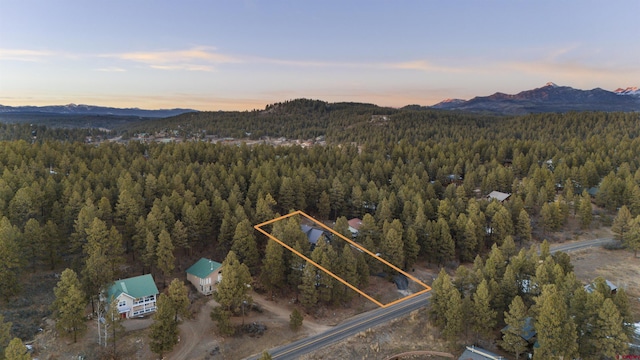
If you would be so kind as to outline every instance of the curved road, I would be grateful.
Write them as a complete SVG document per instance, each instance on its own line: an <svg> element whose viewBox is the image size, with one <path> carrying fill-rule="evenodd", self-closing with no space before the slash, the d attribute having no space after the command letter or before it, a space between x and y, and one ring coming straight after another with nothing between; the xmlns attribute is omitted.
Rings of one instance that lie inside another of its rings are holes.
<svg viewBox="0 0 640 360"><path fill-rule="evenodd" d="M587 248L594 247L600 247L610 243L614 243L616 241L611 238L599 238L599 239L579 241L570 243L562 244L550 248L551 253L558 252L558 251L569 252Z"/></svg>
<svg viewBox="0 0 640 360"><path fill-rule="evenodd" d="M305 354L312 352L378 325L385 323L399 317L401 317L415 310L428 305L431 293L429 292L393 305L387 308L379 308L356 316L343 323L332 328L320 334L309 337L280 347L274 348L269 351L273 359L296 359ZM615 241L610 238L599 238L601 239L588 240L559 245L555 246L550 249L551 253L560 251L569 252L592 247L598 247ZM257 359L259 355L249 358L252 359Z"/></svg>

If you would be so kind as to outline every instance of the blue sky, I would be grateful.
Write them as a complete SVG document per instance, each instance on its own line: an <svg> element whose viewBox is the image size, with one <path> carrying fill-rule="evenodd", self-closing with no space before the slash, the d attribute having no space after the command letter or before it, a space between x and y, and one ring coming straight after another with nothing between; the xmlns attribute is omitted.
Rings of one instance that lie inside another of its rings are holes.
<svg viewBox="0 0 640 360"><path fill-rule="evenodd" d="M410 104L431 105L447 98L467 98L499 92L512 93L543 86L547 81L583 89L640 86L640 0L599 1L585 0L543 1L498 0L456 1L347 1L281 1L277 0L193 1L0 0L0 105L42 105L76 103L123 107L158 108L182 107L203 110L258 110L271 103L303 97L330 101L355 101L398 107Z"/></svg>

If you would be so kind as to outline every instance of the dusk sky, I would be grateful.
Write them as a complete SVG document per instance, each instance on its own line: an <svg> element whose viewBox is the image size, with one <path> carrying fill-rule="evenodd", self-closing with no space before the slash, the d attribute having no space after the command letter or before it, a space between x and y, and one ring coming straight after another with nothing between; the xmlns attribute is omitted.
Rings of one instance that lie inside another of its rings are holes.
<svg viewBox="0 0 640 360"><path fill-rule="evenodd" d="M595 1L589 0L544 1L540 0L412 1L347 1L278 1L211 1L140 1L0 0L0 105L61 105L70 103L154 109L179 107L201 110L240 110L263 109L267 104L298 98L375 103L382 106L431 105L447 98L467 98L499 92L510 93L540 87L549 82L583 89L640 86L640 0Z"/></svg>

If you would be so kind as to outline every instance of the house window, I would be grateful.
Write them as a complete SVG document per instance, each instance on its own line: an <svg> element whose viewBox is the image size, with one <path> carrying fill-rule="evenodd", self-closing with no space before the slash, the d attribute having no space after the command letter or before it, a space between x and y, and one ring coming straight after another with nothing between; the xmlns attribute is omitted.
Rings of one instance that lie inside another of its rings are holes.
<svg viewBox="0 0 640 360"><path fill-rule="evenodd" d="M126 306L126 301L122 300L123 301L119 301L118 306L118 307L122 307Z"/></svg>

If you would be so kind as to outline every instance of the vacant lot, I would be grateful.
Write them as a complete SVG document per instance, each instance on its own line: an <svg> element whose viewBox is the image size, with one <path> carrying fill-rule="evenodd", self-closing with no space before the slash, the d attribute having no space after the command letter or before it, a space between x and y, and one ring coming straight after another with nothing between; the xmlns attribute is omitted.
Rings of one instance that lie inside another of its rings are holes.
<svg viewBox="0 0 640 360"><path fill-rule="evenodd" d="M633 313L635 322L640 321L640 258L634 258L633 252L625 250L607 250L603 248L594 248L572 253L570 254L577 278L585 283L591 282L594 279L599 276L603 277L620 287L625 289L630 299L630 306Z"/></svg>

